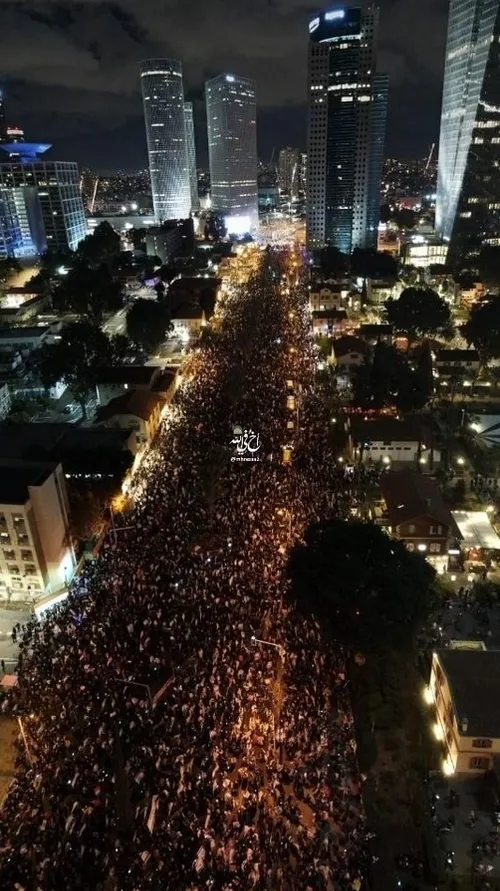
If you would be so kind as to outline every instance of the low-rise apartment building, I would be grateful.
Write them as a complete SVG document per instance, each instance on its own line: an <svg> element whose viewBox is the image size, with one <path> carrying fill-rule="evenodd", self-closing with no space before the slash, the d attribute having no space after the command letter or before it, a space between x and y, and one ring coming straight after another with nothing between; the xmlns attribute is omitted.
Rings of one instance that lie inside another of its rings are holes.
<svg viewBox="0 0 500 891"><path fill-rule="evenodd" d="M435 704L436 712L436 736L442 740L445 748L444 769L447 774L454 773L476 775L491 770L500 753L500 714L496 704L500 701L500 650L443 649L433 653L428 693L428 699Z"/></svg>
<svg viewBox="0 0 500 891"><path fill-rule="evenodd" d="M10 460L1 460L0 465L0 599L27 599L46 593L52 593L65 585L72 577L75 566L75 557L70 541L68 501L64 475L60 464Z"/></svg>

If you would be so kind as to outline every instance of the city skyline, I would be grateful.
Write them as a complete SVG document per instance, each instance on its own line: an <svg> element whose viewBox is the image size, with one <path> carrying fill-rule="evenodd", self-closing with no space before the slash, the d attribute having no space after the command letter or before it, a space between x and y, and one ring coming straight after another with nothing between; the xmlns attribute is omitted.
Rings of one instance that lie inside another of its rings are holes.
<svg viewBox="0 0 500 891"><path fill-rule="evenodd" d="M147 163L137 66L142 58L171 57L183 60L186 101L193 101L199 165L206 166L208 157L203 90L204 81L222 71L233 71L257 79L259 155L268 158L273 150L288 144L305 149L305 87L307 51L303 38L304 28L315 11L325 5L308 1L300 6L292 0L274 9L255 4L248 13L229 12L218 3L209 3L199 14L195 25L205 34L201 46L194 40L188 8L174 8L168 16L159 16L156 0L146 0L138 10L126 0L120 0L112 6L63 0L57 5L38 3L35 10L30 5L2 3L8 53L3 61L4 91L9 123L23 125L29 138L53 141L55 156L75 158L78 163L103 169L139 169ZM446 2L436 10L434 1L408 2L381 0L380 67L391 76L387 153L392 155L414 157L425 155L431 142L437 141L447 13ZM26 46L37 48L27 59Z"/></svg>

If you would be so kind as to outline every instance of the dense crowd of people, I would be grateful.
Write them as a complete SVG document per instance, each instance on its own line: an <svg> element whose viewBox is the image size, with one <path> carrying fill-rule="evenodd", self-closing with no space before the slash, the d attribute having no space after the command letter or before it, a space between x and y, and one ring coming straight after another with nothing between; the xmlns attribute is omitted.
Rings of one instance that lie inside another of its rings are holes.
<svg viewBox="0 0 500 891"><path fill-rule="evenodd" d="M261 252L261 270L246 286L226 294L203 345L193 356L190 379L176 397L176 410L136 477L134 506L107 540L98 560L74 583L69 599L40 624L31 623L24 635L19 662L19 686L9 707L22 719L24 741L20 767L0 816L0 887L6 890L185 891L255 889L359 891L365 882L367 847L351 712L342 655L324 639L317 621L298 614L289 600L285 569L288 546L305 523L339 509L338 492L354 484L350 474L334 462L329 437L313 427L317 414L312 388L314 360L308 325L289 253ZM256 463L230 462L232 430L238 423L260 435L261 447ZM286 399L292 390L300 401L303 433ZM288 467L282 464L283 445L294 445L296 458Z"/></svg>

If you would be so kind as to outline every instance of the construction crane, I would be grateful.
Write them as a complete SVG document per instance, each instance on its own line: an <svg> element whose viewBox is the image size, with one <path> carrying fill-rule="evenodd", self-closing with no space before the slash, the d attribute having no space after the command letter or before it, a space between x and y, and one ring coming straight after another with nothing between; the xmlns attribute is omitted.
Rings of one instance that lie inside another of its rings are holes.
<svg viewBox="0 0 500 891"><path fill-rule="evenodd" d="M431 147L425 169L426 173L427 172L433 156L435 148L435 143L433 143Z"/></svg>
<svg viewBox="0 0 500 891"><path fill-rule="evenodd" d="M93 214L94 212L96 198L99 182L99 177L96 177L94 183L93 191L92 196L90 203L90 213Z"/></svg>

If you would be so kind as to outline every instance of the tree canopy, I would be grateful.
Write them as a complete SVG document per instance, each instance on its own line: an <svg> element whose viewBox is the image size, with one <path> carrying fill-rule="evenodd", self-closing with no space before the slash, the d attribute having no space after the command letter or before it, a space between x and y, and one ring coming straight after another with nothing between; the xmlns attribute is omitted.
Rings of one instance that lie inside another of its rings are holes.
<svg viewBox="0 0 500 891"><path fill-rule="evenodd" d="M451 313L448 304L433 289L426 287L409 287L403 290L399 299L387 301L385 305L385 313L387 321L393 325L395 331L407 335L410 344L417 338L432 334L448 334L451 324Z"/></svg>
<svg viewBox="0 0 500 891"><path fill-rule="evenodd" d="M369 249L355 248L352 253L350 262L352 274L362 279L396 278L398 270L398 265L396 260L387 253L379 252L374 249Z"/></svg>
<svg viewBox="0 0 500 891"><path fill-rule="evenodd" d="M70 323L62 328L60 340L54 344L45 344L32 354L31 362L34 369L38 374L44 386L48 389L61 380L65 382L82 408L83 415L86 416L86 403L98 381L99 369L113 363L116 358L113 351L113 343L99 327L86 321Z"/></svg>
<svg viewBox="0 0 500 891"><path fill-rule="evenodd" d="M500 247L491 245L485 245L481 248L477 262L477 266L482 283L488 287L498 289L500 286Z"/></svg>
<svg viewBox="0 0 500 891"><path fill-rule="evenodd" d="M463 335L469 344L473 344L483 360L500 357L500 297L494 296L475 304L471 309L468 320L462 328Z"/></svg>
<svg viewBox="0 0 500 891"><path fill-rule="evenodd" d="M52 300L54 308L59 312L69 311L81 316L86 316L90 321L98 323L102 321L104 313L118 310L123 306L122 283L113 276L105 263L93 268L85 261L79 260L69 269L67 273L52 290Z"/></svg>
<svg viewBox="0 0 500 891"><path fill-rule="evenodd" d="M168 307L157 300L137 299L127 314L126 322L128 336L148 353L152 352L164 340L170 324L170 315Z"/></svg>
<svg viewBox="0 0 500 891"><path fill-rule="evenodd" d="M9 257L0 258L0 287L8 282L13 273L20 271L21 267L17 259Z"/></svg>
<svg viewBox="0 0 500 891"><path fill-rule="evenodd" d="M379 342L375 347L372 355L366 359L354 375L354 403L366 408L381 408L385 406L394 406L403 412L417 411L423 408L431 397L433 390L432 359L428 345L423 346L416 362L410 363L407 356L403 354L394 346Z"/></svg>
<svg viewBox="0 0 500 891"><path fill-rule="evenodd" d="M410 553L402 543L389 537L380 527L370 523L332 519L308 526L303 541L292 549L288 565L288 573L291 580L291 594L302 610L328 621L331 631L343 645L368 650L381 650L408 646L436 603L436 572L420 554Z"/></svg>
<svg viewBox="0 0 500 891"><path fill-rule="evenodd" d="M120 236L107 221L103 221L96 228L92 235L89 235L79 243L77 251L78 255L89 264L93 266L98 266L104 263L111 264L116 260L120 253L121 249L121 241Z"/></svg>

